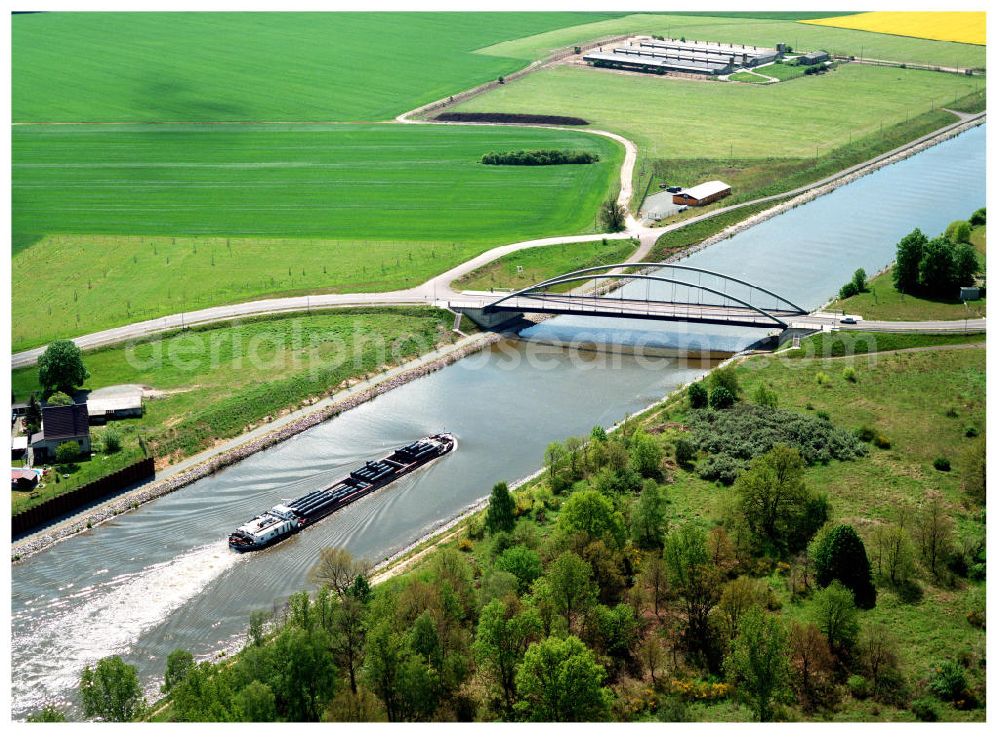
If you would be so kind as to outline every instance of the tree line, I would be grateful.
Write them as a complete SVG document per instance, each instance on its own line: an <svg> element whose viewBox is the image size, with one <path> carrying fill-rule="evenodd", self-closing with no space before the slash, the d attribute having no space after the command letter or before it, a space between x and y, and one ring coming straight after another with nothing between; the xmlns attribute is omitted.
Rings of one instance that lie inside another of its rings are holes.
<svg viewBox="0 0 1000 739"><path fill-rule="evenodd" d="M544 166L551 165L574 164L591 164L599 161L599 156L595 153L571 150L520 150L516 151L491 152L482 156L481 163L487 165Z"/></svg>

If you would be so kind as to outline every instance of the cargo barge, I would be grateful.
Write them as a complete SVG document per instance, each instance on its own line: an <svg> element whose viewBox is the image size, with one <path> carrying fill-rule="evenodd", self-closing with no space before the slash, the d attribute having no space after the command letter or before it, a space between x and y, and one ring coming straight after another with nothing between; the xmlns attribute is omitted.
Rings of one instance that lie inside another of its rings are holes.
<svg viewBox="0 0 1000 739"><path fill-rule="evenodd" d="M431 462L452 451L456 444L455 436L447 432L422 438L377 461L371 461L328 487L311 492L297 499L279 504L242 525L229 536L229 546L239 552L255 551L275 544L366 495L388 485L414 470Z"/></svg>

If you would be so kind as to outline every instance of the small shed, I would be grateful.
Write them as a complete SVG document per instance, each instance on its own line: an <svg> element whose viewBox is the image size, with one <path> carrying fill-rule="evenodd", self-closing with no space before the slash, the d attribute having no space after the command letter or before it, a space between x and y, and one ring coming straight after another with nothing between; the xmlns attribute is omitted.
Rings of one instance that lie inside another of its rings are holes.
<svg viewBox="0 0 1000 739"><path fill-rule="evenodd" d="M702 206L716 201L731 194L731 186L721 181L710 181L682 191L673 195L673 202L679 205Z"/></svg>
<svg viewBox="0 0 1000 739"><path fill-rule="evenodd" d="M12 489L24 491L31 490L38 484L39 478L38 474L34 469L28 468L12 469L11 474Z"/></svg>
<svg viewBox="0 0 1000 739"><path fill-rule="evenodd" d="M828 52L823 50L818 50L802 54L798 58L798 65L809 66L828 61L830 57Z"/></svg>

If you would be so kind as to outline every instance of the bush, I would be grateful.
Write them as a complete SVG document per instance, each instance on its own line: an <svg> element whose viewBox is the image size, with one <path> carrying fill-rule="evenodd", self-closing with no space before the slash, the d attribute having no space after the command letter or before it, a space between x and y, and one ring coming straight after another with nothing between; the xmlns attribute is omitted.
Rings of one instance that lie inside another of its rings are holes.
<svg viewBox="0 0 1000 739"><path fill-rule="evenodd" d="M977 427L973 426L966 426L964 433L967 438L971 438L978 437L980 432Z"/></svg>
<svg viewBox="0 0 1000 739"><path fill-rule="evenodd" d="M825 410L818 410L816 416L821 420L829 422L830 421L830 417L829 413Z"/></svg>
<svg viewBox="0 0 1000 739"><path fill-rule="evenodd" d="M857 375L856 370L852 367L845 367L842 373L843 379L849 382L853 383L857 383Z"/></svg>
<svg viewBox="0 0 1000 739"><path fill-rule="evenodd" d="M868 697L869 693L869 687L868 682L862 675L851 675L847 681L847 687L852 696L857 699L862 700Z"/></svg>
<svg viewBox="0 0 1000 739"><path fill-rule="evenodd" d="M960 220L962 221L955 221L949 224L945 231L945 236L954 244L965 243L969 243L971 238L971 228L968 221Z"/></svg>
<svg viewBox="0 0 1000 739"><path fill-rule="evenodd" d="M951 470L950 460L948 458L941 456L934 459L933 464L934 468L939 471L947 472Z"/></svg>
<svg viewBox="0 0 1000 739"><path fill-rule="evenodd" d="M120 436L116 430L109 428L104 433L102 437L102 447L105 454L114 454L120 451L122 447L121 439Z"/></svg>
<svg viewBox="0 0 1000 739"><path fill-rule="evenodd" d="M762 383L757 386L753 396L753 402L759 405L774 408L778 406L778 397L776 392L768 385Z"/></svg>
<svg viewBox="0 0 1000 739"><path fill-rule="evenodd" d="M78 459L81 453L81 449L79 443L75 441L69 441L61 444L57 447L55 455L56 462L60 464L68 464Z"/></svg>
<svg viewBox="0 0 1000 739"><path fill-rule="evenodd" d="M986 225L986 207L976 210L969 219L969 224L973 226Z"/></svg>
<svg viewBox="0 0 1000 739"><path fill-rule="evenodd" d="M860 440L864 442L871 442L875 439L877 432L869 426L862 426L857 429L855 433Z"/></svg>
<svg viewBox="0 0 1000 739"><path fill-rule="evenodd" d="M932 699L928 698L920 698L912 702L910 708L918 720L924 722L935 722L939 719L936 705Z"/></svg>
<svg viewBox="0 0 1000 739"><path fill-rule="evenodd" d="M739 384L737 372L733 365L726 366L717 368L710 373L707 379L709 389L713 390L720 387L724 387L728 390L735 400L741 396L742 390Z"/></svg>
<svg viewBox="0 0 1000 739"><path fill-rule="evenodd" d="M699 382L694 382L687 388L688 397L691 407L696 409L705 407L708 403L708 392L703 384Z"/></svg>
<svg viewBox="0 0 1000 739"><path fill-rule="evenodd" d="M535 150L527 151L522 150L518 151L493 152L483 155L480 163L488 165L544 166L570 164L589 164L599 161L599 156L590 152L563 150Z"/></svg>
<svg viewBox="0 0 1000 739"><path fill-rule="evenodd" d="M66 406L73 405L74 403L73 399L62 391L51 394L47 400L47 405L60 406Z"/></svg>
<svg viewBox="0 0 1000 739"><path fill-rule="evenodd" d="M873 443L877 448L881 449L886 450L891 448L891 443L889 439L885 436L879 433L875 438Z"/></svg>
<svg viewBox="0 0 1000 739"><path fill-rule="evenodd" d="M852 297L858 294L858 292L853 282L848 282L841 287L837 296L842 300Z"/></svg>
<svg viewBox="0 0 1000 739"><path fill-rule="evenodd" d="M948 660L937 665L931 675L929 683L929 688L934 695L943 700L954 701L962 698L967 689L967 681L963 669L958 663L952 660Z"/></svg>
<svg viewBox="0 0 1000 739"><path fill-rule="evenodd" d="M746 467L745 463L723 452L701 461L697 466L697 472L700 477L709 481L717 481L730 486Z"/></svg>
<svg viewBox="0 0 1000 739"><path fill-rule="evenodd" d="M709 398L709 404L712 408L717 410L729 408L735 403L735 398L728 388L721 386L717 386L711 392Z"/></svg>
<svg viewBox="0 0 1000 739"><path fill-rule="evenodd" d="M697 454L697 449L686 436L677 439L674 445L675 455L675 460L680 467L685 467L690 464Z"/></svg>
<svg viewBox="0 0 1000 739"><path fill-rule="evenodd" d="M826 386L831 384L831 378L824 372L820 371L815 374L815 380L818 385L822 386Z"/></svg>

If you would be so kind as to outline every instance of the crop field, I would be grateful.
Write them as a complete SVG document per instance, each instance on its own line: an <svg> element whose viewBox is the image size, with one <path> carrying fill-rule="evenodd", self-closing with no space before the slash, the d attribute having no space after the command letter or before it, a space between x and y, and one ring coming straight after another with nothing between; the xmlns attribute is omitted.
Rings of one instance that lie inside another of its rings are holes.
<svg viewBox="0 0 1000 739"><path fill-rule="evenodd" d="M550 68L495 89L455 106L458 111L534 112L579 115L598 127L621 133L637 143L642 158L786 157L808 157L844 144L970 94L980 87L983 81L940 73L847 64L830 73L767 85L743 85L653 77L570 66Z"/></svg>
<svg viewBox="0 0 1000 739"><path fill-rule="evenodd" d="M789 44L796 50L824 49L832 53L932 65L986 68L986 52L984 47L967 44L915 38L796 22L799 18L779 19L748 16L732 17L715 17L698 14L633 14L622 17L597 21L579 26L554 29L531 36L501 42L480 50L481 54L507 57L540 58L555 49L621 34L657 34L677 38L683 36L689 40L712 41L772 47L779 42Z"/></svg>
<svg viewBox="0 0 1000 739"><path fill-rule="evenodd" d="M902 36L979 45L986 45L986 12L896 12L878 11L819 19L804 19L800 22L823 26L850 29Z"/></svg>
<svg viewBox="0 0 1000 739"><path fill-rule="evenodd" d="M481 47L565 26L612 17L610 13L52 13L17 15L12 18L12 115L14 122L205 121L369 121L390 119L407 110L519 69L533 59L518 54L485 56L471 53Z"/></svg>
<svg viewBox="0 0 1000 739"><path fill-rule="evenodd" d="M347 379L379 371L385 363L405 361L426 352L449 336L453 314L433 308L377 309L349 309L202 327L125 347L113 347L84 353L84 360L91 375L86 384L89 390L124 383L140 383L162 392L162 396L145 399L145 416L113 423L130 449L140 433L158 458L197 452L215 441L239 434L249 425L309 398L322 396ZM12 371L12 391L21 399L38 390L37 367Z"/></svg>
<svg viewBox="0 0 1000 739"><path fill-rule="evenodd" d="M266 295L385 290L414 285L492 246L528 238L593 230L599 202L616 189L621 147L610 140L578 132L490 127L372 125L323 126L155 126L95 127L16 127L13 146L14 273L32 275L32 280L14 282L15 350L56 338L170 313ZM553 149L585 150L600 155L599 164L538 167L484 166L478 160L488 150Z"/></svg>

